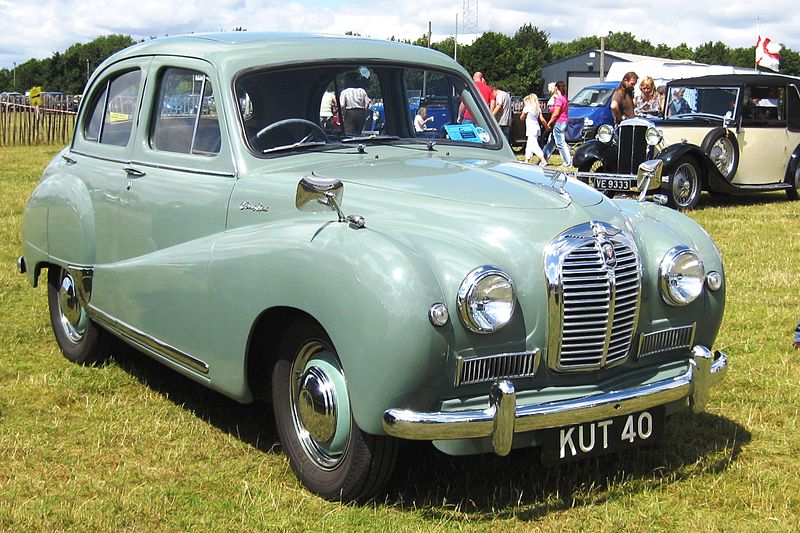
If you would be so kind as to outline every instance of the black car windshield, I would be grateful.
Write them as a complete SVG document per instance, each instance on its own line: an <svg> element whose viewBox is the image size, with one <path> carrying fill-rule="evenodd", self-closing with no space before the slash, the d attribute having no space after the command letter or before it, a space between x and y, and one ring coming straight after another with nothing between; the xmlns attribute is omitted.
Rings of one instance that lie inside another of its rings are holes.
<svg viewBox="0 0 800 533"><path fill-rule="evenodd" d="M667 90L666 117L691 114L700 114L731 118L735 117L739 98L739 88L733 87L690 86L670 85Z"/></svg>
<svg viewBox="0 0 800 533"><path fill-rule="evenodd" d="M615 89L614 87L604 88L606 87L585 87L574 96L570 102L570 106L575 107L603 107L607 104Z"/></svg>
<svg viewBox="0 0 800 533"><path fill-rule="evenodd" d="M249 72L236 79L235 92L243 131L250 149L257 154L281 154L333 149L358 143L427 143L432 140L437 143L496 148L501 147L497 128L479 94L473 91L467 80L456 74L411 66L384 63L366 64L322 64L305 66Z"/></svg>

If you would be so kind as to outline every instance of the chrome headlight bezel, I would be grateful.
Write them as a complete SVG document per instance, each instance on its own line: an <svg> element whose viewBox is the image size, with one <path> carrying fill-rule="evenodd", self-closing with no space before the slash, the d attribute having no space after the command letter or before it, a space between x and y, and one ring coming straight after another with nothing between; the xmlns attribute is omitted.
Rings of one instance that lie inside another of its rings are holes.
<svg viewBox="0 0 800 533"><path fill-rule="evenodd" d="M668 304L674 306L684 306L690 304L702 295L706 280L704 265L697 252L686 246L681 245L672 248L665 255L660 264L660 289L663 300Z"/></svg>
<svg viewBox="0 0 800 533"><path fill-rule="evenodd" d="M607 124L603 124L599 126L595 135L595 138L601 142L606 143L610 142L613 136L613 127Z"/></svg>
<svg viewBox="0 0 800 533"><path fill-rule="evenodd" d="M463 325L470 331L481 334L492 333L500 329L510 322L513 316L516 305L516 297L513 283L508 275L496 266L485 265L476 268L467 274L459 288L457 296L457 305L459 317ZM510 294L506 301L495 300L490 303L500 305L499 312L494 304L491 310L485 308L486 303L485 298L489 296L487 289L491 291L493 282L506 287ZM483 302L478 303L479 297Z"/></svg>
<svg viewBox="0 0 800 533"><path fill-rule="evenodd" d="M650 126L646 131L645 136L646 143L650 146L656 146L662 141L663 137L663 133L659 129L654 126Z"/></svg>

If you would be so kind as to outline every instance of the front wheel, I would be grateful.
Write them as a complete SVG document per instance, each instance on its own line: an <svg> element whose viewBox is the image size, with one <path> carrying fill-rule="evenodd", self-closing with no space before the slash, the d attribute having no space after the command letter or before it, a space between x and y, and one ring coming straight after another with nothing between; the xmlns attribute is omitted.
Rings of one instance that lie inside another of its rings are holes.
<svg viewBox="0 0 800 533"><path fill-rule="evenodd" d="M669 206L680 211L687 211L695 208L698 204L700 199L702 188L702 181L701 172L696 160L689 156L683 156L677 162L668 187L667 193Z"/></svg>
<svg viewBox="0 0 800 533"><path fill-rule="evenodd" d="M58 345L64 357L73 362L84 365L92 365L100 362L107 357L111 344L110 334L93 323L87 314L83 301L80 296L78 284L68 270L54 266L49 268L48 277L48 300L51 325Z"/></svg>
<svg viewBox="0 0 800 533"><path fill-rule="evenodd" d="M320 326L304 323L298 323L289 328L279 348L279 359L273 368L272 383L273 406L279 437L294 472L303 485L313 492L328 500L341 501L365 500L376 494L390 477L396 460L398 443L395 438L366 434L359 429L351 415L349 396L343 370L331 342Z"/></svg>

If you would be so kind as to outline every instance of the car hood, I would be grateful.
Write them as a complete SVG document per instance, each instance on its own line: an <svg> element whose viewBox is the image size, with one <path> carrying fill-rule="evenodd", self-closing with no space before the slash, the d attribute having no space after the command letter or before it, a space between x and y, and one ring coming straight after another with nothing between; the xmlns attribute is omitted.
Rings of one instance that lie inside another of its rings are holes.
<svg viewBox="0 0 800 533"><path fill-rule="evenodd" d="M602 195L574 178L555 172L545 172L528 164L475 159L459 159L424 156L426 157L368 160L345 164L332 164L319 167L312 173L317 176L339 179L343 182L387 191L411 194L440 199L487 206L528 209L562 209L574 204L584 207L595 205L602 201Z"/></svg>

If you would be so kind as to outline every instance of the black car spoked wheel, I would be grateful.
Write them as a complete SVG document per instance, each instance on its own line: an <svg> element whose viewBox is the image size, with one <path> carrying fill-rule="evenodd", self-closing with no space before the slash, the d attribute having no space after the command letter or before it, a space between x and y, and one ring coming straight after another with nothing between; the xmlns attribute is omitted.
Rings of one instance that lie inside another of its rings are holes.
<svg viewBox="0 0 800 533"><path fill-rule="evenodd" d="M48 276L48 301L51 324L56 340L61 351L67 359L78 364L91 365L100 362L107 357L111 343L111 337L107 332L94 324L87 314L75 280L68 270L54 266L49 269Z"/></svg>
<svg viewBox="0 0 800 533"><path fill-rule="evenodd" d="M669 184L668 193L669 205L674 208L680 211L690 210L696 207L699 202L702 189L702 183L701 170L695 159L690 156L683 156L677 162Z"/></svg>
<svg viewBox="0 0 800 533"><path fill-rule="evenodd" d="M273 406L279 436L294 472L303 485L313 492L331 501L365 500L373 496L385 483L391 474L396 460L398 444L395 438L366 434L359 429L351 415L349 397L343 370L330 341L324 331L317 324L298 323L289 328L279 348L279 359L273 370L272 384Z"/></svg>
<svg viewBox="0 0 800 533"><path fill-rule="evenodd" d="M739 149L738 142L734 134L723 128L718 128L713 130L707 135L702 144L702 148L719 171L726 180L731 181L735 175L738 168L739 158Z"/></svg>

